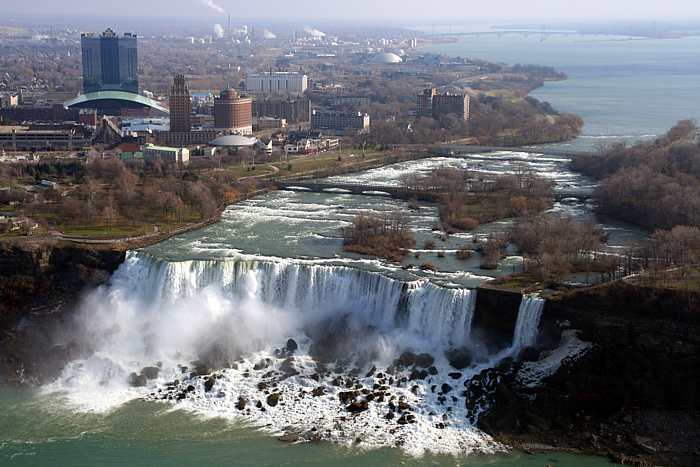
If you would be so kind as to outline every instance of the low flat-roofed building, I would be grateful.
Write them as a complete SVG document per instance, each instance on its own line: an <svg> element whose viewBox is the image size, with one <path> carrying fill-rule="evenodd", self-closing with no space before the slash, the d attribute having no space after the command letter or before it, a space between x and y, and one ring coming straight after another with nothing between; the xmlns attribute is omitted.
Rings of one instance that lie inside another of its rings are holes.
<svg viewBox="0 0 700 467"><path fill-rule="evenodd" d="M335 132L362 131L370 128L370 117L368 114L359 112L349 112L341 111L313 109L311 116L311 128L315 130L331 130Z"/></svg>
<svg viewBox="0 0 700 467"><path fill-rule="evenodd" d="M223 133L219 130L209 129L186 132L154 131L154 137L156 144L164 146L177 147L184 147L198 145L205 145Z"/></svg>
<svg viewBox="0 0 700 467"><path fill-rule="evenodd" d="M157 160L161 160L170 163L176 163L180 165L187 165L189 162L189 150L186 148L177 148L153 145L151 144L147 144L142 147L143 156L148 163Z"/></svg>
<svg viewBox="0 0 700 467"><path fill-rule="evenodd" d="M275 118L273 117L256 117L253 121L253 130L256 131L270 130L287 128L287 123L286 119Z"/></svg>
<svg viewBox="0 0 700 467"><path fill-rule="evenodd" d="M92 130L85 126L77 125L43 125L39 126L0 126L0 148L5 150L18 151L26 150L33 151L72 150L82 148L92 144L93 134Z"/></svg>

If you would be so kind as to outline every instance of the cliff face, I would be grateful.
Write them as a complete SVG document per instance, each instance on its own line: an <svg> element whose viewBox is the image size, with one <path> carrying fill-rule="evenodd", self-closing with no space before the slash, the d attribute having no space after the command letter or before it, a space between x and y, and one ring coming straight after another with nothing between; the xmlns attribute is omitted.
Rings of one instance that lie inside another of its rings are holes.
<svg viewBox="0 0 700 467"><path fill-rule="evenodd" d="M45 242L39 241L8 244L0 244L0 355L0 374L12 379L22 359L21 355L32 342L25 336L18 336L15 326L28 316L35 318L50 315L60 316L60 312L73 306L83 290L103 284L125 259L124 249L107 246L88 246L57 242Z"/></svg>
<svg viewBox="0 0 700 467"><path fill-rule="evenodd" d="M580 331L580 338L594 345L581 359L564 362L559 370L536 388L520 387L515 377L519 363L506 370L504 384L493 395L491 410L480 421L483 428L505 441L517 444L537 442L611 455L617 461L639 465L700 465L700 375L700 309L695 305L700 297L683 293L653 291L622 284L565 294L548 302L543 314L542 342L552 342L563 322Z"/></svg>
<svg viewBox="0 0 700 467"><path fill-rule="evenodd" d="M512 343L519 307L523 296L518 292L513 292L485 287L479 287L477 294L473 323L473 335L482 341L490 352L495 353L508 347Z"/></svg>

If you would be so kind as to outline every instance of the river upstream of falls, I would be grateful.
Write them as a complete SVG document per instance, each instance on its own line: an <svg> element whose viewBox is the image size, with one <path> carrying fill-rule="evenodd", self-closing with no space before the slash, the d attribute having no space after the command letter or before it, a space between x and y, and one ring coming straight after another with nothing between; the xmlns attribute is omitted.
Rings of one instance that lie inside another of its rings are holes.
<svg viewBox="0 0 700 467"><path fill-rule="evenodd" d="M475 384L491 387L499 383L479 375L536 343L544 301L536 296L523 296L510 346L489 352L472 329L477 293L473 287L490 278L478 270L478 260L459 262L453 252L505 226L508 222L485 225L475 232L438 240L435 207L425 203L411 211L405 202L379 196L279 191L229 207L219 223L131 253L107 285L87 294L70 322L55 334L58 345L78 344L80 351L56 380L42 387L32 399L10 404L0 431L0 458L18 465L50 465L45 455L69 455L68 446L101 441L114 463L138 464L132 457L119 458L118 448L135 428L130 422L159 426L130 446L146 453L141 459L155 459L149 449L182 453L161 465L189 465L188 457L199 451L198 442L209 442L211 465L226 465L238 456L241 465L323 465L340 461L342 465L456 465L546 465L551 457L501 457L508 449L477 428L475 423L488 402L473 391ZM419 271L411 257L401 266L344 253L339 231L360 211L383 211L398 208L409 213L422 261L429 260L439 269L436 273ZM489 173L510 171L521 162L564 187L592 188L589 181L567 171L565 159L517 153L500 153L408 162L334 179L376 185L397 183L402 174L427 171L445 164ZM518 377L530 386L556 371L562 360L585 352L588 345L566 331L559 347L523 367ZM643 234L621 225L606 225L612 250ZM308 449L318 464L296 451L279 451L261 433L294 442L288 449ZM583 217L592 215L589 203L557 204L554 209ZM510 256L491 275L507 274L520 267L518 256ZM606 465L602 460L559 455L570 465ZM26 419L44 420L35 433L27 425ZM86 454L86 465L111 463ZM434 250L420 249L426 240L437 240ZM248 442L266 452L256 455L244 446ZM332 441L323 448L297 446L318 446L305 441ZM15 395L0 394L0 400L14 400ZM164 422L143 421L146 414ZM182 424L189 426L187 433L178 433Z"/></svg>

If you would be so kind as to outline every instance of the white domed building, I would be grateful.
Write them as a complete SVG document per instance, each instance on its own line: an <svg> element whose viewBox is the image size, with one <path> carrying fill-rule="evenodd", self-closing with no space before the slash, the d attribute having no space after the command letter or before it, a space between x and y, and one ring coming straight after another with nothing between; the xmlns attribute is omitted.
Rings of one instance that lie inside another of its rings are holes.
<svg viewBox="0 0 700 467"><path fill-rule="evenodd" d="M394 53L380 53L373 56L371 60L372 63L382 65L393 65L402 63L403 59L398 55Z"/></svg>
<svg viewBox="0 0 700 467"><path fill-rule="evenodd" d="M210 146L218 148L232 148L251 147L255 145L258 141L255 137L248 137L241 135L235 134L231 134L218 137L209 143Z"/></svg>

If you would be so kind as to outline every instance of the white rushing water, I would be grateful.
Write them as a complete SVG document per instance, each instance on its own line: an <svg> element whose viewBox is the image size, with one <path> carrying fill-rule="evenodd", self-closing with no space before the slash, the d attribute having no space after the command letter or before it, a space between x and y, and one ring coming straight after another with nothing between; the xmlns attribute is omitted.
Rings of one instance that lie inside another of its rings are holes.
<svg viewBox="0 0 700 467"><path fill-rule="evenodd" d="M141 302L152 306L173 303L215 290L229 298L252 301L259 305L280 309L306 325L319 323L330 317L347 314L356 326L374 326L384 330L399 328L441 345L464 345L469 336L476 292L466 289L440 287L426 280L419 280L407 283L380 274L342 266L303 263L291 260L263 261L244 261L234 258L211 261L197 260L175 262L160 260L140 252L130 252L125 263L114 276L110 291L116 294L121 290L127 290Z"/></svg>
<svg viewBox="0 0 700 467"><path fill-rule="evenodd" d="M512 348L515 353L519 352L526 348L534 345L537 339L542 312L545 304L545 300L537 296L533 295L527 296L523 297L519 310L514 333Z"/></svg>
<svg viewBox="0 0 700 467"><path fill-rule="evenodd" d="M109 283L86 296L73 329L65 338L79 341L87 353L67 366L58 380L44 388L48 392L59 392L82 410L105 412L137 397L161 399L159 391L188 391L178 405L206 415L240 418L275 433L290 431L305 433L313 427L322 438L350 444L361 438L366 447L401 446L417 455L427 450L450 453L491 452L502 448L467 421L465 401L458 398L459 385L476 372L478 367L455 373L443 353L447 348L468 346L476 292L466 289L440 287L425 279L406 283L377 273L340 266L304 263L291 260L255 261L229 258L213 261L195 260L175 262L162 260L142 252L131 252ZM358 385L382 394L366 411L349 416L338 394ZM218 377L212 391L205 390L203 378L190 372L200 360L212 361ZM397 358L408 350L430 358L414 379L412 365L396 368ZM394 408L400 402L409 406L413 418L410 423L397 424L404 412ZM157 374L135 387L129 383L147 367ZM296 353L280 355L280 349L290 337L300 344ZM284 401L275 407L265 404L271 386ZM240 396L251 401L245 412L236 410ZM311 397L310 390L317 386L323 387L323 397ZM386 418L389 411L397 410L395 419ZM342 384L331 383L338 378L344 378Z"/></svg>

